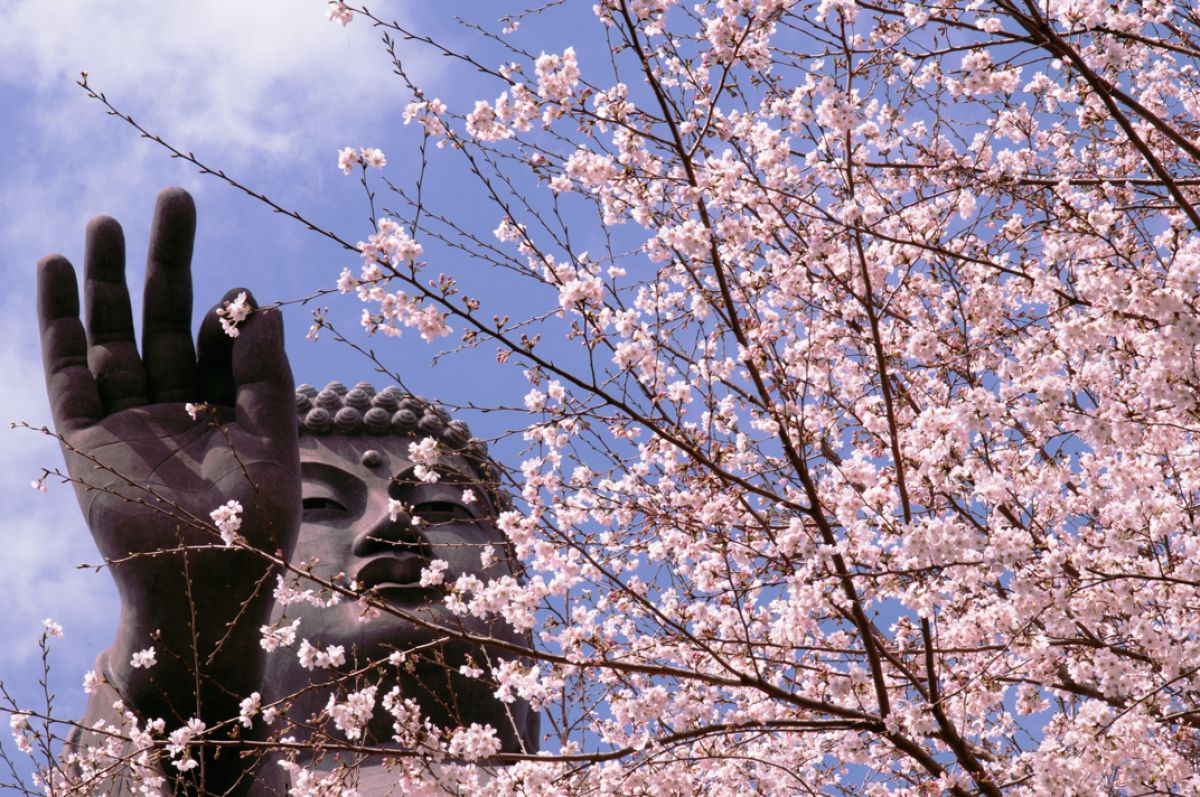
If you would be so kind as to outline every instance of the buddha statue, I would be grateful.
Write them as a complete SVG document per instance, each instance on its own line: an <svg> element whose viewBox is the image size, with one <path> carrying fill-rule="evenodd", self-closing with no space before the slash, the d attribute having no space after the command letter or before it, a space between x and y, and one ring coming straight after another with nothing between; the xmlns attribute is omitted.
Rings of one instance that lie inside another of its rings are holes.
<svg viewBox="0 0 1200 797"><path fill-rule="evenodd" d="M329 711L343 695L373 687L372 694L407 699L437 728L492 726L504 752L536 752L539 716L520 700L501 702L481 675L529 646L530 638L503 623L452 612L445 591L463 575L486 579L516 574L518 566L494 520L506 504L496 467L466 425L429 400L366 384L294 388L278 309L258 308L247 291L231 291L206 314L194 340L190 330L195 206L187 192L176 188L160 193L151 230L140 350L134 339L121 227L109 217L92 220L86 236L82 322L74 268L57 254L38 263L38 308L47 385L54 423L83 515L119 592L120 622L113 644L97 658L88 713L68 739L69 777L89 779L87 793L131 794L158 777L165 793L285 794L297 766L326 767L339 760L375 770L359 794L389 793L385 751L412 754L412 742L396 739L392 715L378 707L350 733ZM140 770L128 737L158 718L167 732L192 722L198 744L166 763L145 756ZM105 746L132 761L104 772L86 753ZM236 505L238 525L231 539L214 527L213 510ZM374 758L350 755L356 747L375 751Z"/></svg>

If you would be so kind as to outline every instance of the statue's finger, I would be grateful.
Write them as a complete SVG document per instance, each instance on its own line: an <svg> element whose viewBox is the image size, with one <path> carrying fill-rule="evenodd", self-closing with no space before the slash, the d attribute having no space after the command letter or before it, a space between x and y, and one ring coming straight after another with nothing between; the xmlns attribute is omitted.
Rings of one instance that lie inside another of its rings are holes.
<svg viewBox="0 0 1200 797"><path fill-rule="evenodd" d="M234 338L228 335L221 323L221 317L217 311L222 310L241 293L242 289L234 289L227 292L221 301L210 309L203 318L197 338L197 356L198 360L197 375L200 398L211 405L233 407L235 398L235 387L232 365Z"/></svg>
<svg viewBox="0 0 1200 797"><path fill-rule="evenodd" d="M192 292L191 264L196 223L195 203L183 188L173 187L163 190L158 197L150 238L144 294L142 349L150 401L157 403L166 402L194 401L198 395L197 372L197 355L191 332Z"/></svg>
<svg viewBox="0 0 1200 797"><path fill-rule="evenodd" d="M274 441L287 442L294 446L297 433L294 382L284 346L284 332L281 312L277 309L255 309L240 326L233 350L232 365L236 391L235 410L239 425L251 432Z"/></svg>
<svg viewBox="0 0 1200 797"><path fill-rule="evenodd" d="M117 221L109 217L96 217L87 227L84 272L84 305L88 346L87 357L105 412L109 413L145 404L147 397L145 372L135 342L129 295L125 280L125 248L123 232Z"/></svg>
<svg viewBox="0 0 1200 797"><path fill-rule="evenodd" d="M50 255L38 263L37 301L42 351L48 395L56 428L62 435L89 425L102 418L102 407L96 384L87 364L87 344L84 329L79 319L79 297L74 269L66 259L59 255Z"/></svg>

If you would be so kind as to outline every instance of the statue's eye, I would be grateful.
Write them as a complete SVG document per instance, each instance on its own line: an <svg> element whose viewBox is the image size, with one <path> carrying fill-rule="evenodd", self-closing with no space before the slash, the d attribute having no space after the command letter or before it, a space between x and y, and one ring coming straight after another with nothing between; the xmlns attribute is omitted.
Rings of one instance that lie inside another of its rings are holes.
<svg viewBox="0 0 1200 797"><path fill-rule="evenodd" d="M328 510L345 512L346 508L343 504L331 498L322 496L303 497L302 504L302 509L306 511Z"/></svg>
<svg viewBox="0 0 1200 797"><path fill-rule="evenodd" d="M473 520L471 513L464 507L457 503L441 501L430 501L417 504L414 508L414 513L430 524L434 524Z"/></svg>

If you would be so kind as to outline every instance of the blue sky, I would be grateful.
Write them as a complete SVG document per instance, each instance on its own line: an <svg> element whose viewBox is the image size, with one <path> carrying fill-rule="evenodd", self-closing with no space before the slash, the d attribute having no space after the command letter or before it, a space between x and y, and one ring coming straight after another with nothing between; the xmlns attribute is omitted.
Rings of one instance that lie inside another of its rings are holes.
<svg viewBox="0 0 1200 797"><path fill-rule="evenodd" d="M198 200L199 226L194 263L197 315L235 284L251 288L261 301L296 298L333 284L341 267L355 264L353 256L140 139L73 84L83 69L96 89L163 137L355 242L368 234L366 203L356 179L343 177L336 167L336 149L345 146L380 146L389 155L388 177L399 183L411 182L413 132L399 125L406 94L373 30L359 21L345 29L326 21L323 0L195 0L159 3L10 0L0 10L0 48L7 66L0 74L0 267L5 290L0 296L0 370L8 384L0 394L1 488L8 509L0 523L0 572L7 600L0 619L0 676L10 691L35 705L40 671L36 643L43 617L54 617L67 633L54 646L51 681L62 717L78 716L84 699L78 683L97 652L111 640L118 609L108 575L75 568L98 559L70 489L56 484L44 495L28 486L42 468L62 463L55 440L6 427L13 420L48 425L34 317L34 263L46 253L59 252L81 265L84 227L92 215L111 214L125 226L135 317L139 317L146 237L156 192L166 185L184 185ZM486 384L492 403L519 403L523 391L517 370L497 368L484 353L435 372L427 368L434 350L411 335L385 344L389 359L416 392L461 401ZM292 362L298 381L371 379L371 365L329 342L306 343L307 311L295 307L286 316ZM494 97L496 86L461 81L442 59L403 43L399 50L424 86L461 108L467 96ZM456 11L490 24L496 21L483 3L397 3L372 9L454 38L461 35L450 20ZM500 218L458 185L440 184L436 191L456 198L456 211L490 231ZM497 433L502 420L471 419L478 433ZM346 305L346 327L355 328L356 308ZM540 40L533 52L565 43ZM495 297L503 304L505 287L497 283Z"/></svg>
<svg viewBox="0 0 1200 797"><path fill-rule="evenodd" d="M262 302L298 298L334 284L342 267L356 265L353 255L139 138L74 84L83 69L94 87L153 132L354 242L368 236L367 207L356 177L344 177L335 166L338 148L378 146L388 154L388 179L405 186L415 178L417 136L400 122L407 95L373 29L360 20L344 29L325 20L325 0L106 0L6 0L0 7L0 48L6 63L0 74L0 275L0 372L7 383L0 393L0 493L8 509L0 520L0 572L7 600L0 615L0 681L28 707L39 707L41 666L36 642L45 616L61 622L67 637L54 643L51 677L59 717L82 714L81 676L112 637L119 607L107 573L75 568L99 560L70 489L57 484L41 495L28 486L41 469L62 463L55 440L6 426L11 421L48 424L34 314L34 263L45 254L59 251L80 265L86 221L98 213L115 216L125 227L135 317L140 317L142 259L156 193L164 186L184 185L198 200L199 226L194 264L197 317L231 286L249 287ZM455 402L519 405L526 387L517 368L496 366L490 348L449 359L435 371L428 367L435 350L410 333L398 341L370 341L415 392ZM587 1L558 9L551 20L529 19L514 40L534 54L576 46L585 75L604 84L604 40ZM300 382L375 380L370 363L327 339L307 343L308 311L294 307L285 314L294 374ZM452 22L460 14L498 30L499 5L486 0L386 0L371 9L473 50L480 42ZM399 42L398 49L415 79L457 110L469 109L472 98L495 98L500 86L415 44ZM439 153L425 187L446 211L486 236L501 220L478 189ZM432 273L445 270L485 286L484 302L517 318L541 297L456 253L429 249ZM517 420L493 414L468 417L478 435L492 437ZM334 317L344 330L357 331L357 307L334 297ZM594 220L574 241L579 249L601 250ZM501 459L517 464L517 443L511 440L497 450ZM494 48L482 60L493 66L504 59Z"/></svg>

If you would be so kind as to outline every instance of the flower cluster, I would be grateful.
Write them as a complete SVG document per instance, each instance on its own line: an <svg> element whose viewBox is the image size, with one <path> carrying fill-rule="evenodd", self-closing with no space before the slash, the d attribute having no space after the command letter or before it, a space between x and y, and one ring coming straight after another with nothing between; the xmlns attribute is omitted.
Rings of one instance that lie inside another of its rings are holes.
<svg viewBox="0 0 1200 797"><path fill-rule="evenodd" d="M286 623L282 620L274 626L263 625L260 629L260 645L266 652L272 652L279 648L292 645L295 641L300 620L296 619L290 623Z"/></svg>
<svg viewBox="0 0 1200 797"><path fill-rule="evenodd" d="M380 219L378 232L370 236L367 242L358 244L364 260L359 276L355 278L349 269L344 269L338 281L338 290L343 293L354 291L362 302L376 306L375 312L363 309L362 325L369 334L380 332L389 336L399 336L403 327L416 328L425 341L430 342L453 331L446 322L447 313L439 308L423 294L413 295L404 291L389 292L386 287L398 274L402 266L415 271L420 269L417 260L423 253L423 248L409 237L408 233L393 219Z"/></svg>
<svg viewBox="0 0 1200 797"><path fill-rule="evenodd" d="M501 748L500 741L494 728L490 726L482 726L477 723L472 723L469 727L457 729L450 738L447 750L452 756L468 761L473 761L489 757L496 754Z"/></svg>
<svg viewBox="0 0 1200 797"><path fill-rule="evenodd" d="M436 469L441 454L441 450L437 439L433 437L424 437L419 440L409 444L409 456L415 465L414 472L418 479L427 483L433 483L439 481L439 475Z"/></svg>
<svg viewBox="0 0 1200 797"><path fill-rule="evenodd" d="M415 121L423 127L427 135L431 136L438 140L438 147L444 145L444 138L449 131L442 120L442 116L447 110L446 104L435 98L427 101L413 101L408 104L403 113L403 124L409 124Z"/></svg>
<svg viewBox="0 0 1200 797"><path fill-rule="evenodd" d="M334 723L337 729L349 739L354 740L362 737L367 724L373 715L375 707L377 687L373 685L358 691L348 694L344 700L338 700L336 695L331 696L325 708L325 712Z"/></svg>
<svg viewBox="0 0 1200 797"><path fill-rule="evenodd" d="M186 772L199 766L198 760L194 758L191 743L205 732L206 724L198 718L190 718L184 725L171 732L168 737L168 742L165 748L175 768L182 772Z"/></svg>
<svg viewBox="0 0 1200 797"><path fill-rule="evenodd" d="M9 722L11 734L18 749L25 754L32 754L33 748L30 731L29 714L15 711L10 714Z"/></svg>
<svg viewBox="0 0 1200 797"><path fill-rule="evenodd" d="M353 12L345 3L340 0L332 0L329 8L327 12L327 16L330 21L336 22L344 27L350 24L353 19Z"/></svg>
<svg viewBox="0 0 1200 797"><path fill-rule="evenodd" d="M216 312L223 330L229 337L236 338L241 334L238 325L248 317L252 309L248 301L248 294L242 290L232 301L226 302L223 307L217 308Z"/></svg>
<svg viewBox="0 0 1200 797"><path fill-rule="evenodd" d="M239 708L239 724L246 728L253 727L253 718L262 712L261 694L256 691L249 696L240 701Z"/></svg>
<svg viewBox="0 0 1200 797"><path fill-rule="evenodd" d="M232 546L237 543L246 541L238 532L242 524L242 516L243 508L240 502L231 499L225 504L210 512L210 517L217 528L220 536L226 547Z"/></svg>
<svg viewBox="0 0 1200 797"><path fill-rule="evenodd" d="M352 147L346 147L338 151L338 166L346 176L351 174L355 167L371 168L382 169L387 163L384 153L379 148L364 148L356 150Z"/></svg>
<svg viewBox="0 0 1200 797"><path fill-rule="evenodd" d="M86 731L93 735L93 742L84 746L69 742L62 752L57 765L35 776L48 794L70 797L112 792L118 788L124 788L142 797L159 797L167 792L164 766L169 755L163 742L166 723L162 718L143 720L118 700L113 706L114 722L100 721Z"/></svg>
<svg viewBox="0 0 1200 797"><path fill-rule="evenodd" d="M155 648L151 646L133 653L130 660L129 666L136 669L137 668L149 669L156 665L157 661Z"/></svg>
<svg viewBox="0 0 1200 797"><path fill-rule="evenodd" d="M310 644L308 640L303 639L297 653L300 665L304 668L311 670L315 668L327 669L340 666L346 662L344 648L340 645L331 645L322 650Z"/></svg>

